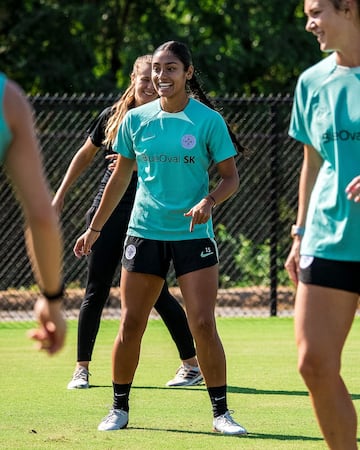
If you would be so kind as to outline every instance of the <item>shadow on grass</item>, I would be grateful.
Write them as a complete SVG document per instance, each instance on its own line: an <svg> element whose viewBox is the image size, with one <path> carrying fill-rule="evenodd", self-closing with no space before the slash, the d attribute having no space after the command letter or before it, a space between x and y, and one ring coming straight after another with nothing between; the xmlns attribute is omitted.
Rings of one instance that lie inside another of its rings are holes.
<svg viewBox="0 0 360 450"><path fill-rule="evenodd" d="M113 386L111 385L113 384L105 385L98 385L90 384L89 387L89 389L104 388L111 388L111 390ZM79 389L80 391L83 389Z"/></svg>
<svg viewBox="0 0 360 450"><path fill-rule="evenodd" d="M253 433L249 433L246 437L253 439L257 439L268 440L268 439L282 441L324 441L323 438L319 437L304 436L296 435L285 435L273 434Z"/></svg>
<svg viewBox="0 0 360 450"><path fill-rule="evenodd" d="M247 435L235 436L226 436L223 434L210 431L209 432L199 431L184 430L178 429L146 427L136 427L128 426L125 430L136 430L160 432L169 432L193 435L205 435L209 436L233 438L242 439L257 439L268 440L291 441L323 441L322 437L317 437L294 435L287 435L255 433L248 433Z"/></svg>
<svg viewBox="0 0 360 450"><path fill-rule="evenodd" d="M251 395L285 395L304 396L308 396L308 391L298 391L276 390L265 390L253 388L249 388L234 386L228 386L227 392L230 393L246 394ZM131 389L161 390L171 391L175 390L177 391L181 390L186 391L197 391L201 390L206 391L206 388L204 384L200 385L194 386L180 386L176 387L156 386L139 386L133 385ZM91 384L89 389L98 388L112 388L112 385L95 385Z"/></svg>
<svg viewBox="0 0 360 450"><path fill-rule="evenodd" d="M308 396L308 391L298 391L276 390L265 390L253 388L249 388L236 386L228 386L227 392L230 393L246 394L251 395L285 395L304 396ZM206 391L206 388L204 384L196 386L171 387L149 386L132 386L132 389L145 389L168 390L168 391L175 390L182 390L186 391L197 390L202 390Z"/></svg>
<svg viewBox="0 0 360 450"><path fill-rule="evenodd" d="M306 391L302 391L280 390L266 390L262 389L250 388L234 386L228 386L228 392L231 393L247 394L256 395L281 395L304 396L308 396L308 392Z"/></svg>
<svg viewBox="0 0 360 450"><path fill-rule="evenodd" d="M308 391L298 391L276 390L265 390L253 388L249 388L234 386L228 386L228 392L231 393L249 394L254 395L258 394L265 395L284 395L305 396L309 396ZM354 400L360 400L360 394L350 394L353 401Z"/></svg>
<svg viewBox="0 0 360 450"><path fill-rule="evenodd" d="M246 394L251 395L279 395L302 396L307 396L309 395L307 391L301 391L279 390L266 390L262 389L250 388L235 386L228 386L227 392L230 393ZM133 385L132 389L164 390L170 391L173 390L182 390L186 391L197 390L207 390L204 384L196 386L179 387L153 386L139 386ZM112 385L90 385L90 388L112 388ZM360 394L351 394L352 400L360 400Z"/></svg>

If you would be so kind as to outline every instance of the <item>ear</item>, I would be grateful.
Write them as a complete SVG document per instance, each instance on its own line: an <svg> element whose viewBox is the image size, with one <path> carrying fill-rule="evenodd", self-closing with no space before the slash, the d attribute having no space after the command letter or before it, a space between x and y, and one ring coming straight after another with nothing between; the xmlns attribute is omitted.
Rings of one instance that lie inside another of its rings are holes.
<svg viewBox="0 0 360 450"><path fill-rule="evenodd" d="M192 65L190 65L186 73L186 79L189 80L192 78L194 71L194 66Z"/></svg>

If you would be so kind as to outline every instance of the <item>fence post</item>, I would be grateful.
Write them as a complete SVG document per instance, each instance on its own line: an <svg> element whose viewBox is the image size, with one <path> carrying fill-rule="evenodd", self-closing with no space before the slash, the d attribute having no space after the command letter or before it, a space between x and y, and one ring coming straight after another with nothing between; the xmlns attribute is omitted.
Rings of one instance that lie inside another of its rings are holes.
<svg viewBox="0 0 360 450"><path fill-rule="evenodd" d="M277 316L277 273L278 245L278 217L279 213L278 208L278 191L279 187L278 180L279 161L278 156L278 146L280 145L278 137L278 132L276 102L270 104L270 121L271 125L270 140L270 202L271 206L270 211L270 268L270 316Z"/></svg>

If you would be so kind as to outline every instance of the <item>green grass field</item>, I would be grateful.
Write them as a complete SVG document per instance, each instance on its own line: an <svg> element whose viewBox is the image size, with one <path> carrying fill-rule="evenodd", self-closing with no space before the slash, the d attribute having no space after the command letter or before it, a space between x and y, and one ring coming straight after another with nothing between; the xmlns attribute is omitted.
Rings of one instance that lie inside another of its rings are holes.
<svg viewBox="0 0 360 450"><path fill-rule="evenodd" d="M165 387L166 381L172 377L179 363L176 350L163 323L158 320L150 320L144 339L141 358L130 396L130 421L127 430L111 432L97 432L97 425L107 413L112 401L110 353L119 322L111 320L103 321L96 345L91 370L91 389L80 391L67 391L66 386L71 377L76 357L76 321L70 321L66 348L57 356L51 358L34 350L24 334L31 324L17 323L0 323L0 378L1 382L0 415L0 449L83 449L172 450L201 449L289 450L326 449L315 422L306 390L296 370L296 352L293 335L293 320L289 318L220 318L217 325L227 354L228 374L228 407L234 410L234 418L248 429L249 435L245 437L222 436L211 432L211 406L205 386L171 389ZM358 379L358 369L360 365L359 344L359 319L356 319L345 349L343 360L343 374L358 408L360 396L360 383Z"/></svg>

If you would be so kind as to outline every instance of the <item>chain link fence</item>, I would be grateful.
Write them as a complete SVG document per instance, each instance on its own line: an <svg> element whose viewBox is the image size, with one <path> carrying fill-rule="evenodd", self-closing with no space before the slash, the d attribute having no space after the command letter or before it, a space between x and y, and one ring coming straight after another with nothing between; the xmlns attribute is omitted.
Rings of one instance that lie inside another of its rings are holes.
<svg viewBox="0 0 360 450"><path fill-rule="evenodd" d="M301 145L288 137L287 133L292 103L291 96L278 96L262 97L229 97L216 99L217 108L228 122L244 146L248 149L246 157L238 156L237 162L240 178L240 188L237 194L214 210L214 220L220 256L220 289L242 287L267 289L270 314L276 316L279 287L290 283L282 266L290 246L289 229L295 218L297 202L298 179L302 158ZM112 95L54 95L30 97L35 113L36 125L43 153L46 172L53 190L57 189L73 156L85 140L87 127L102 109L114 103L118 96ZM72 249L77 237L83 232L85 224L84 216L91 204L107 162L100 150L88 171L81 176L68 194L61 219L65 241L64 270L66 285L70 288L84 288L87 274L85 258L80 260L74 257ZM0 270L0 291L25 291L35 285L25 250L22 230L23 224L19 208L4 173L0 173L0 200L4 211L1 217L0 254L2 262ZM14 300L11 307L23 311L33 306L18 306ZM172 269L168 278L170 286L176 284ZM2 312L11 306L4 300L0 300ZM120 276L116 276L112 285L118 285ZM216 175L212 172L212 182L216 183ZM1 299L7 298L5 292Z"/></svg>

